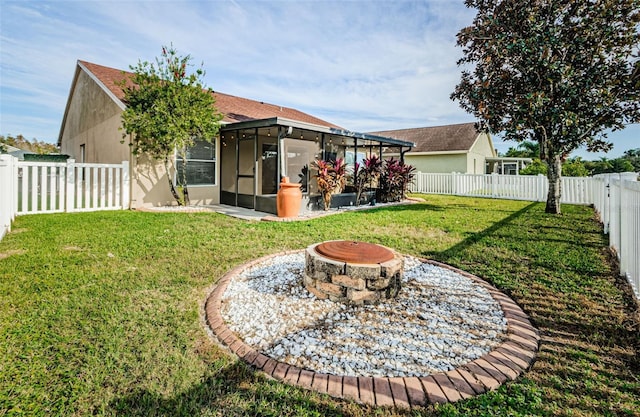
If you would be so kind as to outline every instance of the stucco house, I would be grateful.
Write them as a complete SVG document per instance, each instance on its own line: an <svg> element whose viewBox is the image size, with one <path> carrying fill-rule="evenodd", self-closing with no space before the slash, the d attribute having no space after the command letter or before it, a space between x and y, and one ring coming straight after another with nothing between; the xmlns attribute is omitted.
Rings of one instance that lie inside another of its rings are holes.
<svg viewBox="0 0 640 417"><path fill-rule="evenodd" d="M370 134L353 132L298 110L225 94L214 91L218 111L224 115L219 136L211 142L199 141L189 151L187 167L191 204L227 204L276 213L276 196L280 179L285 176L302 184L304 209L315 206L319 194L309 166L316 159L344 158L350 165L358 158L390 151L403 155L412 148L413 142ZM132 155L128 140L122 141L121 114L126 105L120 82L129 79L131 73L83 61L78 61L68 97L58 140L61 152L80 162L95 163L118 163L129 160L131 184L131 208L136 208L174 204L167 182L167 175L162 164L144 157ZM174 161L170 175L173 182L181 161Z"/></svg>
<svg viewBox="0 0 640 417"><path fill-rule="evenodd" d="M372 134L413 142L416 146L404 155L405 162L415 167L417 171L428 173L448 173L483 174L487 173L516 174L528 162L532 161L527 158L518 158L498 157L490 135L486 130L479 130L477 123L463 123L452 125L414 128L373 132Z"/></svg>
<svg viewBox="0 0 640 417"><path fill-rule="evenodd" d="M465 123L443 126L425 127L375 132L374 134L413 142L417 145L405 155L405 162L415 167L417 171L432 173L446 173L455 172L473 174L484 174L486 170L487 159L497 157L490 135L486 132L477 130L475 123Z"/></svg>

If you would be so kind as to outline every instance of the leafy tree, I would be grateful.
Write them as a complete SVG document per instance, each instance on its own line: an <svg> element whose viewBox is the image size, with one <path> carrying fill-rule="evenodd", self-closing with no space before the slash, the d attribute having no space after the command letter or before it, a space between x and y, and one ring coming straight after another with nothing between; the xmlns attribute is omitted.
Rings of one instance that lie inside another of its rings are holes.
<svg viewBox="0 0 640 417"><path fill-rule="evenodd" d="M585 168L589 171L590 175L594 175L613 172L613 166L608 158L604 157L597 161L589 161L585 162Z"/></svg>
<svg viewBox="0 0 640 417"><path fill-rule="evenodd" d="M54 144L38 140L34 138L30 141L20 134L15 137L9 134L5 137L4 135L0 135L0 143L39 154L50 154L59 152L59 148Z"/></svg>
<svg viewBox="0 0 640 417"><path fill-rule="evenodd" d="M539 143L531 141L524 141L520 143L516 148L510 147L505 155L505 156L510 157L539 158L540 156L540 147Z"/></svg>
<svg viewBox="0 0 640 417"><path fill-rule="evenodd" d="M637 172L635 168L625 154L625 156L613 159L602 158L598 161L591 161L585 162L585 167L590 175L595 175L605 173Z"/></svg>
<svg viewBox="0 0 640 417"><path fill-rule="evenodd" d="M640 148L635 148L637 149L632 149L625 151L622 158L623 158L629 161L634 168L633 171L636 172L640 172Z"/></svg>
<svg viewBox="0 0 640 417"><path fill-rule="evenodd" d="M636 30L640 19L640 0L593 0L589 1L555 0L466 0L465 5L479 10L472 24L458 32L458 45L464 49L464 57L457 63L472 68L463 70L461 79L451 96L466 110L487 123L492 132L503 132L506 139L518 142L533 140L540 145L540 156L548 165L549 192L547 198L546 213L560 213L560 180L562 163L575 148L585 146L590 151L607 151L613 146L606 141L606 131L623 129L625 124L640 121L640 61L635 57L640 43L640 33Z"/></svg>
<svg viewBox="0 0 640 417"><path fill-rule="evenodd" d="M531 164L527 166L519 171L520 175L537 175L541 174L543 175L547 175L548 168L546 163L542 161L538 158L534 158Z"/></svg>
<svg viewBox="0 0 640 417"><path fill-rule="evenodd" d="M611 161L611 162L613 166L613 172L618 172L616 173L625 172L634 172L634 166L627 160L623 158L616 158Z"/></svg>
<svg viewBox="0 0 640 417"><path fill-rule="evenodd" d="M125 100L126 108L122 115L123 141L129 133L134 154L144 153L164 163L171 192L179 205L189 205L187 177L187 149L193 146L196 139L210 142L218 135L221 117L215 107L215 100L211 91L204 87L203 78L205 74L202 65L190 74L186 73L191 60L190 55L180 57L174 48L165 46L155 64L145 61L129 68L134 72L130 79L134 84L128 84L123 80L122 85L125 92ZM170 164L176 151L183 164L178 181L179 187L175 188L170 171Z"/></svg>
<svg viewBox="0 0 640 417"><path fill-rule="evenodd" d="M571 177L584 177L589 176L589 172L585 166L584 163L580 157L576 157L563 162L562 169L563 175Z"/></svg>

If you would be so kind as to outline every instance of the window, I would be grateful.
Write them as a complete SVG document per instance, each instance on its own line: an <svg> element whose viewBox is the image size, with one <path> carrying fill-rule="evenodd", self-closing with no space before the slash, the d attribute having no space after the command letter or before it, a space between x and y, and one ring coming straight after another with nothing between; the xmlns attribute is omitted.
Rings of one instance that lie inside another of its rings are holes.
<svg viewBox="0 0 640 417"><path fill-rule="evenodd" d="M215 173L216 169L215 165L216 159L215 144L215 140L210 143L203 140L196 140L194 146L188 149L186 153L187 160L186 171L187 182L189 186L194 185L215 185L216 181ZM176 161L176 183L180 186L183 170L185 165L181 157L177 156Z"/></svg>

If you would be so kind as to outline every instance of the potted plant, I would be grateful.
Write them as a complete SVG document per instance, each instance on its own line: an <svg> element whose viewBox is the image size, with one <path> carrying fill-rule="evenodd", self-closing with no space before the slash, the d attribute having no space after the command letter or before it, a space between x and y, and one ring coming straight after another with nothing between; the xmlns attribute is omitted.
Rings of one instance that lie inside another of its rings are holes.
<svg viewBox="0 0 640 417"><path fill-rule="evenodd" d="M345 173L346 169L346 165L343 159L339 158L334 161L317 160L313 162L314 167L318 172L315 176L317 183L323 202L324 210L329 210L331 203L331 198L333 194L342 192L346 184L346 177Z"/></svg>

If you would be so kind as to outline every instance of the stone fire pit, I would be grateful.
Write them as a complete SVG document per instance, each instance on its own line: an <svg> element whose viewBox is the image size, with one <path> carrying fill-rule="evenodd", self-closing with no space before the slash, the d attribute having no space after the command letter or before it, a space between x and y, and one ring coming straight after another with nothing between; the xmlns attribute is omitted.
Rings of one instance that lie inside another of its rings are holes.
<svg viewBox="0 0 640 417"><path fill-rule="evenodd" d="M380 301L396 297L400 290L403 271L403 258L392 250L383 246L364 242L352 241L329 241L309 246L306 250L305 255L304 286L318 298L353 304L374 304Z"/></svg>

